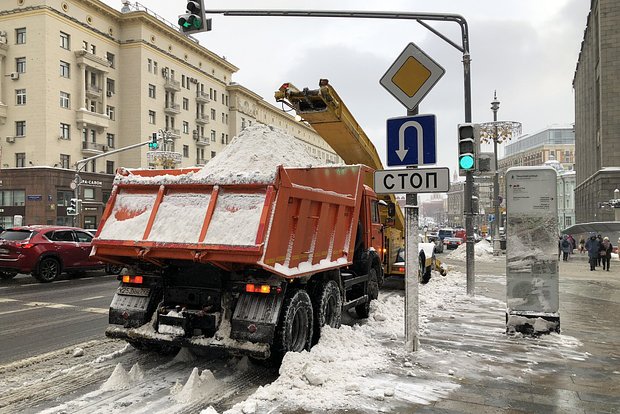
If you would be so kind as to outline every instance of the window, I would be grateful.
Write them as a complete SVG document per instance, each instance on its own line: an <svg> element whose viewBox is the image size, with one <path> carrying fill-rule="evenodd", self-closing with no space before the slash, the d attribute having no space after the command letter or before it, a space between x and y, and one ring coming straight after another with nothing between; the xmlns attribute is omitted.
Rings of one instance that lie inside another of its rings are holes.
<svg viewBox="0 0 620 414"><path fill-rule="evenodd" d="M70 94L65 92L60 91L60 107L63 108L69 109L70 107Z"/></svg>
<svg viewBox="0 0 620 414"><path fill-rule="evenodd" d="M217 92L218 91L214 90L213 99L216 103L217 101Z"/></svg>
<svg viewBox="0 0 620 414"><path fill-rule="evenodd" d="M15 153L16 165L16 167L25 167L25 153Z"/></svg>
<svg viewBox="0 0 620 414"><path fill-rule="evenodd" d="M89 187L85 187L84 189L83 187L83 193L84 199L89 200L93 200L95 199L95 195L94 188Z"/></svg>
<svg viewBox="0 0 620 414"><path fill-rule="evenodd" d="M26 71L26 58L24 57L19 57L15 59L16 67L16 72L21 73L25 73Z"/></svg>
<svg viewBox="0 0 620 414"><path fill-rule="evenodd" d="M226 94L225 99L225 106L227 106L228 108L229 104L229 98Z"/></svg>
<svg viewBox="0 0 620 414"><path fill-rule="evenodd" d="M25 190L5 190L0 192L0 206L25 206Z"/></svg>
<svg viewBox="0 0 620 414"><path fill-rule="evenodd" d="M106 136L106 142L108 147L113 148L115 147L115 135L110 133L107 133Z"/></svg>
<svg viewBox="0 0 620 414"><path fill-rule="evenodd" d="M60 167L65 169L69 169L70 167L70 155L64 154L60 154Z"/></svg>
<svg viewBox="0 0 620 414"><path fill-rule="evenodd" d="M60 123L60 135L62 138L63 139L69 140L70 138L70 125L65 123Z"/></svg>
<svg viewBox="0 0 620 414"><path fill-rule="evenodd" d="M225 96L222 92L221 97L221 102L224 103L224 100Z"/></svg>
<svg viewBox="0 0 620 414"><path fill-rule="evenodd" d="M149 73L151 73L153 69L153 67L152 63L153 63L151 59L147 59L147 69Z"/></svg>
<svg viewBox="0 0 620 414"><path fill-rule="evenodd" d="M156 98L156 86L152 84L149 84L148 87L148 96L151 98Z"/></svg>
<svg viewBox="0 0 620 414"><path fill-rule="evenodd" d="M183 145L183 157L188 158L189 156L189 146L187 145Z"/></svg>
<svg viewBox="0 0 620 414"><path fill-rule="evenodd" d="M70 205L70 200L75 197L74 196L74 192L73 191L63 190L58 190L57 193L57 206L61 207L63 206L65 207Z"/></svg>
<svg viewBox="0 0 620 414"><path fill-rule="evenodd" d="M82 44L82 49L86 51L88 51L88 43L87 41L83 41Z"/></svg>
<svg viewBox="0 0 620 414"><path fill-rule="evenodd" d="M225 123L225 115L222 111L221 122L224 123Z"/></svg>
<svg viewBox="0 0 620 414"><path fill-rule="evenodd" d="M211 141L214 142L216 141L216 132L215 130L211 130Z"/></svg>
<svg viewBox="0 0 620 414"><path fill-rule="evenodd" d="M106 108L106 113L108 116L110 120L114 121L115 119L115 107L111 106L108 105Z"/></svg>
<svg viewBox="0 0 620 414"><path fill-rule="evenodd" d="M90 53L94 54L92 55L96 54L96 46L92 44L90 46Z"/></svg>
<svg viewBox="0 0 620 414"><path fill-rule="evenodd" d="M68 62L60 61L60 76L66 78L70 78L70 65Z"/></svg>
<svg viewBox="0 0 620 414"><path fill-rule="evenodd" d="M91 166L90 171L94 173L95 171L96 173L96 161L98 160L94 159L96 160L92 160L90 163ZM85 199L87 198L86 195L86 189L84 192L85 196L84 194Z"/></svg>
<svg viewBox="0 0 620 414"><path fill-rule="evenodd" d="M26 121L16 121L15 124L15 135L21 137L25 136L26 134Z"/></svg>
<svg viewBox="0 0 620 414"><path fill-rule="evenodd" d="M221 135L221 144L226 144L225 139L225 135L223 132Z"/></svg>
<svg viewBox="0 0 620 414"><path fill-rule="evenodd" d="M188 134L189 132L189 123L187 121L183 121L183 133Z"/></svg>
<svg viewBox="0 0 620 414"><path fill-rule="evenodd" d="M115 55L109 52L106 53L106 58L108 62L109 63L111 68L114 68L115 66Z"/></svg>
<svg viewBox="0 0 620 414"><path fill-rule="evenodd" d="M182 103L183 110L189 110L189 99L187 98L183 98Z"/></svg>
<svg viewBox="0 0 620 414"><path fill-rule="evenodd" d="M108 78L107 80L106 78L106 87L108 96L110 96L115 93L115 81L112 79Z"/></svg>
<svg viewBox="0 0 620 414"><path fill-rule="evenodd" d="M86 232L82 231L75 231L75 233L78 242L84 242L88 243L89 242L93 239L92 235ZM90 229L97 228L95 227L88 227L84 227Z"/></svg>
<svg viewBox="0 0 620 414"><path fill-rule="evenodd" d="M60 32L60 47L67 50L70 50L70 35L66 33L62 32Z"/></svg>
<svg viewBox="0 0 620 414"><path fill-rule="evenodd" d="M185 87L185 75L182 75L181 86L184 87ZM189 83L189 80L188 81Z"/></svg>
<svg viewBox="0 0 620 414"><path fill-rule="evenodd" d="M211 158L214 158L216 156L216 152L215 151L211 151Z"/></svg>
<svg viewBox="0 0 620 414"><path fill-rule="evenodd" d="M155 124L156 122L156 115L155 111L153 111L149 110L148 114L149 118L149 123L151 124Z"/></svg>
<svg viewBox="0 0 620 414"><path fill-rule="evenodd" d="M102 191L102 201L103 203L107 203L111 195L111 192L109 191Z"/></svg>
<svg viewBox="0 0 620 414"><path fill-rule="evenodd" d="M215 109L211 109L211 120L215 120L216 118L216 111Z"/></svg>
<svg viewBox="0 0 620 414"><path fill-rule="evenodd" d="M17 28L16 30L15 28L16 44L25 44L26 42L26 28Z"/></svg>
<svg viewBox="0 0 620 414"><path fill-rule="evenodd" d="M157 74L157 71L158 65L156 61L153 61L153 73L156 74Z"/></svg>
<svg viewBox="0 0 620 414"><path fill-rule="evenodd" d="M25 105L26 103L26 89L17 89L15 90L16 98L16 105Z"/></svg>
<svg viewBox="0 0 620 414"><path fill-rule="evenodd" d="M106 161L106 173L109 174L114 174L115 172L115 170L114 161Z"/></svg>
<svg viewBox="0 0 620 414"><path fill-rule="evenodd" d="M225 117L225 123L227 126L229 121L228 118L228 114L226 114Z"/></svg>
<svg viewBox="0 0 620 414"><path fill-rule="evenodd" d="M241 120L241 130L245 129L246 127L246 122L245 118L242 117Z"/></svg>

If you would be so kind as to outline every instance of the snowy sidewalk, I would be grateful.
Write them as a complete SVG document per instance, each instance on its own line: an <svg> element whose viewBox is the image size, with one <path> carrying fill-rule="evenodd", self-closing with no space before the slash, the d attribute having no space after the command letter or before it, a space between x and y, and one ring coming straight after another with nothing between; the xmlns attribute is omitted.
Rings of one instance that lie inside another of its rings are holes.
<svg viewBox="0 0 620 414"><path fill-rule="evenodd" d="M613 315L620 313L620 277L608 287L583 278L580 263L562 265L561 305L562 333L535 338L505 335L505 275L497 271L505 264L499 259L476 263L476 297L467 297L463 265L455 265L445 279L435 273L429 284L420 287L420 350L412 354L403 351L403 291L382 291L366 324L327 331L310 353L287 354L278 380L259 390L247 400L228 412L235 413L262 412L311 413L334 412L361 413L383 412L390 413L432 412L449 413L593 413L619 412L620 405L616 398L620 393L619 337ZM599 292L602 288L609 291L609 297L601 302Z"/></svg>

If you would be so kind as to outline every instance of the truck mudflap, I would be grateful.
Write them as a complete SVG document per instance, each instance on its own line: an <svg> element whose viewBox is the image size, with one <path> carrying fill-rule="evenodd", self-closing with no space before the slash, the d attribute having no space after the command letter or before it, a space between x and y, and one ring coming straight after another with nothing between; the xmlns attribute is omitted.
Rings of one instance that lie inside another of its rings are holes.
<svg viewBox="0 0 620 414"><path fill-rule="evenodd" d="M266 295L245 293L240 295L232 320L232 324L231 337L236 340L248 341L258 343L272 343L274 339L279 314L284 298L284 294L272 294Z"/></svg>
<svg viewBox="0 0 620 414"><path fill-rule="evenodd" d="M139 287L128 286L121 284L117 289L110 305L109 314L109 324L122 325L127 328L136 328L143 325L148 322L161 296L161 288L153 284L149 286Z"/></svg>

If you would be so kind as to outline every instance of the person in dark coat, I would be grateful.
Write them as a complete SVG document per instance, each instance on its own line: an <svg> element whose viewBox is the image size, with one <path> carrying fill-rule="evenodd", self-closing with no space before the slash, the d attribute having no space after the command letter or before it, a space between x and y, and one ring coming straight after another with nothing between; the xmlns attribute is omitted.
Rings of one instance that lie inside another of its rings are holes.
<svg viewBox="0 0 620 414"><path fill-rule="evenodd" d="M605 254L602 258L603 270L605 270L609 271L610 264L611 260L611 254L613 250L613 247L608 237L604 237L602 244L602 248L601 252L604 252Z"/></svg>
<svg viewBox="0 0 620 414"><path fill-rule="evenodd" d="M596 236L592 234L586 243L586 248L588 252L590 266L590 270L594 272L600 253L600 244Z"/></svg>
<svg viewBox="0 0 620 414"><path fill-rule="evenodd" d="M597 234L597 239L599 243L599 249L602 250L602 246L603 238L601 234ZM602 255L600 250L599 253L597 260L597 265L600 266L601 266L602 260Z"/></svg>
<svg viewBox="0 0 620 414"><path fill-rule="evenodd" d="M568 236L564 235L563 238L560 243L560 247L562 252L562 260L566 262L568 261L569 255L571 253L572 249L572 244L569 239Z"/></svg>

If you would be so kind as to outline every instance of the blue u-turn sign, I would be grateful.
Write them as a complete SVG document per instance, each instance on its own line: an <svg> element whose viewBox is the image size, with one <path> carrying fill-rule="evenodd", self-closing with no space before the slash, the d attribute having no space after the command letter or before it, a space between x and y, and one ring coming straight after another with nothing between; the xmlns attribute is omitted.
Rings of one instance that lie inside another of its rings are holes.
<svg viewBox="0 0 620 414"><path fill-rule="evenodd" d="M421 115L391 118L387 120L387 166L424 165L431 165L436 164L436 116L432 114L428 115Z"/></svg>

